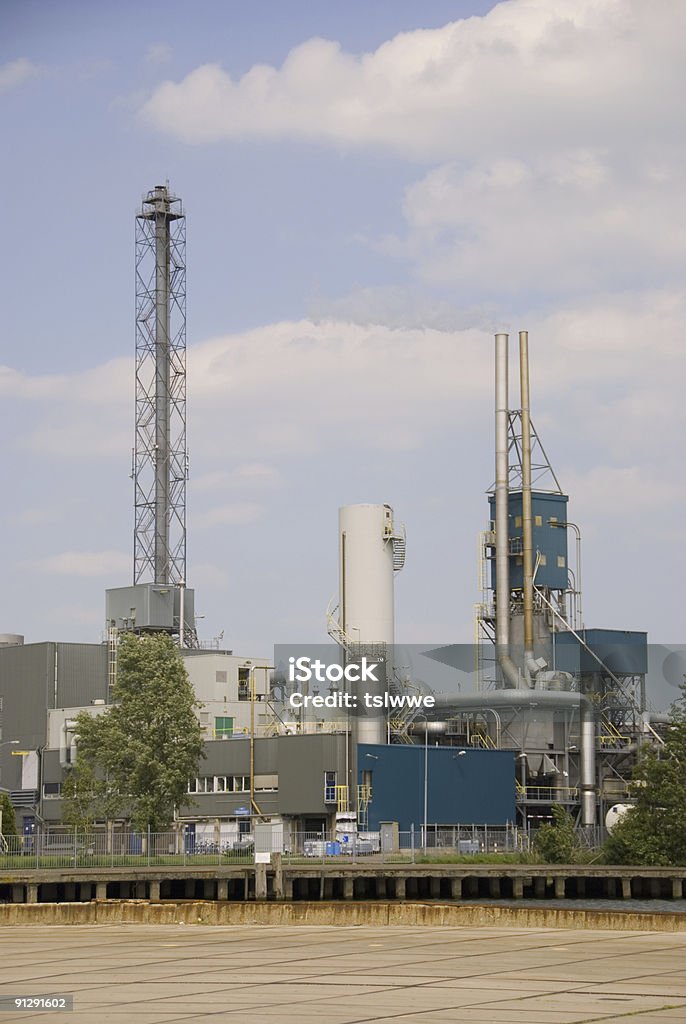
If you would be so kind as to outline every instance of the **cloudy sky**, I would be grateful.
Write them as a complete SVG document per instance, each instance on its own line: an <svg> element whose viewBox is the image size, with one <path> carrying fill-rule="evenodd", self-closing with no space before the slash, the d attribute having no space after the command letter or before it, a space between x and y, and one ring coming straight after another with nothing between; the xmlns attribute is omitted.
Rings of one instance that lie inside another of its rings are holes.
<svg viewBox="0 0 686 1024"><path fill-rule="evenodd" d="M423 0L353 0L329 5L307 0L121 0L116 4L69 0L4 0L0 8L0 112L3 152L0 377L3 453L1 631L25 632L27 639L98 640L104 623L104 588L127 584L131 578L134 306L133 239L135 211L145 190L166 179L183 199L188 217L189 569L203 638L219 635L241 655L268 654L272 644L323 641L325 608L337 585L337 508L353 501L390 502L408 529L408 565L396 582L398 641L431 645L470 640L477 581L477 535L488 519L485 492L493 480L492 334L530 330L534 419L583 532L586 624L648 631L658 643L683 640L684 338L686 7L671 0Z"/></svg>

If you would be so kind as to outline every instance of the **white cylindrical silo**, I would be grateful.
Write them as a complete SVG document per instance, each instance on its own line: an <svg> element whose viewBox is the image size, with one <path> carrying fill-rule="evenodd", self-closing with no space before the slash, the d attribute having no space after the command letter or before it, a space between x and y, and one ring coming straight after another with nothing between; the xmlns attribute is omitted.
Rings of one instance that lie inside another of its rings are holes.
<svg viewBox="0 0 686 1024"><path fill-rule="evenodd" d="M342 507L339 512L339 597L340 621L349 660L356 661L365 656L369 662L379 662L378 683L368 680L357 688L357 710L353 718L356 743L384 744L388 735L385 710L367 708L363 695L384 696L392 670L392 652L394 640L394 572L401 568L404 561L405 544L403 531L395 528L392 508L385 504L359 504Z"/></svg>
<svg viewBox="0 0 686 1024"><path fill-rule="evenodd" d="M339 512L340 576L340 606L341 624L349 640L355 644L381 644L392 645L394 641L394 535L393 512L390 506L378 504L359 504L342 507Z"/></svg>

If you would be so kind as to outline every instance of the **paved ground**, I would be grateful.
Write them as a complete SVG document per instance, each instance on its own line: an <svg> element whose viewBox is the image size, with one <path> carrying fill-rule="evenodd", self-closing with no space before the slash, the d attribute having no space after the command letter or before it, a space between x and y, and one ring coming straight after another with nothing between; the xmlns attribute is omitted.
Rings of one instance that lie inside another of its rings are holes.
<svg viewBox="0 0 686 1024"><path fill-rule="evenodd" d="M74 993L74 1012L1 1012L0 1023L51 1018L63 1024L156 1024L160 1022L207 1022L224 1020L237 1024L347 1024L388 1021L398 1024L431 1024L441 1022L487 1022L491 1024L576 1024L593 1021L622 1021L639 1024L686 1022L686 934L589 932L555 929L399 928L135 926L17 926L0 929L0 995Z"/></svg>

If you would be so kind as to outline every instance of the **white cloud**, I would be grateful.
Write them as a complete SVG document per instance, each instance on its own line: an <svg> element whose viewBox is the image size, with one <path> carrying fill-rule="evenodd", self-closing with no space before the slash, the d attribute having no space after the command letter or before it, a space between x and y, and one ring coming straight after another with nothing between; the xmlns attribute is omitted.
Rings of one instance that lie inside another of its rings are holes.
<svg viewBox="0 0 686 1024"><path fill-rule="evenodd" d="M614 521L641 523L646 515L682 503L686 495L686 487L682 481L658 474L646 464L621 466L597 465L585 472L573 471L565 473L565 486L574 497L575 514L586 523L594 524L603 519ZM607 530L607 522L602 529Z"/></svg>
<svg viewBox="0 0 686 1024"><path fill-rule="evenodd" d="M684 411L681 389L686 360L682 339L686 307L685 291L667 289L637 294L606 295L570 304L551 315L531 314L517 323L446 330L333 320L282 322L219 337L188 347L189 390L192 395L192 453L200 455L202 468L189 484L192 493L229 496L229 501L217 501L212 523L245 516L246 499L281 484L280 458L322 452L341 442L364 445L368 450L403 451L470 424L492 401L492 336L494 329L530 329L535 414L538 425L573 422L576 438L594 442L598 434L605 450L624 465L629 445L644 454L655 443L654 432L659 429L661 450L675 446ZM33 379L25 376L17 393L28 402L32 423L29 441L34 450L62 457L106 455L126 461L131 442L133 411L130 382L115 375L110 389L102 388L95 416L92 384L107 379L107 366L71 376L38 380L45 400L39 401Z"/></svg>
<svg viewBox="0 0 686 1024"><path fill-rule="evenodd" d="M247 463L236 466L233 470L217 470L203 474L193 479L193 488L195 492L208 492L220 490L262 490L266 488L272 488L281 484L282 477L278 470L271 466L261 463Z"/></svg>
<svg viewBox="0 0 686 1024"><path fill-rule="evenodd" d="M40 68L36 65L26 58L18 58L17 60L0 65L0 94L7 92L23 84L40 73Z"/></svg>
<svg viewBox="0 0 686 1024"><path fill-rule="evenodd" d="M123 552L115 550L89 551L78 551L72 550L24 563L31 569L36 572L59 575L82 577L110 577L122 572L130 572L132 566L131 557Z"/></svg>
<svg viewBox="0 0 686 1024"><path fill-rule="evenodd" d="M173 55L173 49L169 44L162 42L149 44L145 54L145 60L148 64L157 65L166 63L170 61Z"/></svg>
<svg viewBox="0 0 686 1024"><path fill-rule="evenodd" d="M686 36L686 8L673 0L542 0L508 0L482 16L456 21L437 29L405 32L382 44L375 52L356 55L344 52L336 42L314 38L292 49L280 68L256 64L237 81L217 63L199 66L181 81L161 83L141 110L145 121L189 143L245 137L297 138L336 144L386 146L414 159L443 159L462 156L526 152L533 141L537 148L605 145L609 127L633 153L637 138L643 148L669 132L678 147L681 134L681 98L686 91L683 41Z"/></svg>
<svg viewBox="0 0 686 1024"><path fill-rule="evenodd" d="M264 507L256 503L244 502L238 502L212 507L192 518L192 528L204 529L219 526L226 526L247 525L258 521L264 515Z"/></svg>
<svg viewBox="0 0 686 1024"><path fill-rule="evenodd" d="M664 163L662 178L656 176L654 166L639 154L631 166L602 150L564 150L551 157L526 159L500 159L466 168L460 164L440 165L408 189L403 206L409 229L406 239L388 239L382 246L387 253L414 261L425 279L442 283L459 282L462 287L474 286L501 295L527 289L556 294L603 288L673 281L686 256L686 225L676 215L685 182L681 162Z"/></svg>

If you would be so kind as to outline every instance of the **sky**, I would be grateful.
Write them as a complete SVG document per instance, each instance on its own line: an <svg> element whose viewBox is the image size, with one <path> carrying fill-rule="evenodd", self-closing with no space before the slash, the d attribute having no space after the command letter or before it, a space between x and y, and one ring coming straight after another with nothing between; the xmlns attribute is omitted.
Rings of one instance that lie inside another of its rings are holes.
<svg viewBox="0 0 686 1024"><path fill-rule="evenodd" d="M584 613L587 626L646 630L656 644L683 640L684 376L685 155L682 100L686 92L686 7L671 0L452 0L351 0L341 5L302 0L121 0L116 5L78 0L4 0L0 5L0 109L2 197L0 396L3 449L1 630L40 640L98 641L104 627L104 589L131 582L135 214L145 191L166 180L185 204L188 242L188 584L195 587L199 634L247 656L268 656L273 645L326 640L325 608L337 590L337 511L354 502L389 502L408 531L407 563L395 582L397 642L432 645L471 641L478 590L477 537L489 519L486 492L493 482L493 333L529 330L533 418L583 536Z"/></svg>

